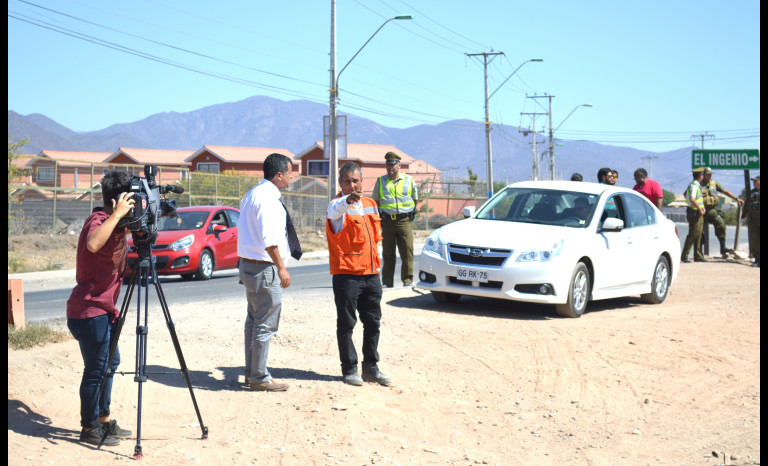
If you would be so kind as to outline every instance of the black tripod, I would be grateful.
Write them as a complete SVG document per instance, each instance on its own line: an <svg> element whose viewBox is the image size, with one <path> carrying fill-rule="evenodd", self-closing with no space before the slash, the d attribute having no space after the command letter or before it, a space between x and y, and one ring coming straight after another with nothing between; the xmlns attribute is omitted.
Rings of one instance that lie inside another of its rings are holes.
<svg viewBox="0 0 768 466"><path fill-rule="evenodd" d="M137 270L135 269L122 304L113 339L110 346L109 360L107 367L111 367L119 338L136 284L139 283L137 298L137 320L136 335L137 333L134 381L139 383L138 390L138 400L137 441L134 452L134 460L143 458L141 443L142 389L142 384L148 380L146 368L148 324L148 284L150 279L154 285L172 340L180 365L180 369L185 378L202 432L202 440L208 440L208 429L204 424L194 394L188 371L166 300L156 273L155 259L152 255L151 244L134 233L134 243L137 248L138 255ZM141 305L142 289L144 289L144 325L142 325ZM104 387L106 376L102 382L101 391ZM131 372L122 373L120 374L130 374Z"/></svg>

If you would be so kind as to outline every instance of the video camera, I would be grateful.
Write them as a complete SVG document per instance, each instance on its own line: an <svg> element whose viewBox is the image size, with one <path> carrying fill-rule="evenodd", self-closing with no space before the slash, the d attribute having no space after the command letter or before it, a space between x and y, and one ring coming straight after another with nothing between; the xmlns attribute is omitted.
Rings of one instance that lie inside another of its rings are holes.
<svg viewBox="0 0 768 466"><path fill-rule="evenodd" d="M134 244L138 246L154 245L157 235L159 218L167 216L172 218L176 217L176 199L166 199L159 196L172 192L179 194L184 192L183 187L171 185L161 186L156 185L155 180L158 168L154 165L145 165L144 170L145 177L134 176L131 183L129 192L133 194L132 198L135 202L134 206L125 217L121 219L118 225L124 227L133 232Z"/></svg>

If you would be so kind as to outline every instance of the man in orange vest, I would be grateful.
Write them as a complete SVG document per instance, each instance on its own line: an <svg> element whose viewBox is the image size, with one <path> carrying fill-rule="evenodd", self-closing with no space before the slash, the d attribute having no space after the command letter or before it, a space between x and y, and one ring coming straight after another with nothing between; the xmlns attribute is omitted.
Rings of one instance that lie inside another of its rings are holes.
<svg viewBox="0 0 768 466"><path fill-rule="evenodd" d="M379 274L381 263L378 253L378 244L382 239L380 218L376 201L362 194L362 180L361 169L352 161L340 167L339 178L342 191L328 206L326 226L326 233L329 251L329 262L337 313L337 335L343 380L347 384L361 386L364 381L388 385L392 380L378 369L379 354L377 349L380 332L382 285ZM356 323L356 311L363 324L363 351L362 378L358 374L358 359L352 337L354 327Z"/></svg>

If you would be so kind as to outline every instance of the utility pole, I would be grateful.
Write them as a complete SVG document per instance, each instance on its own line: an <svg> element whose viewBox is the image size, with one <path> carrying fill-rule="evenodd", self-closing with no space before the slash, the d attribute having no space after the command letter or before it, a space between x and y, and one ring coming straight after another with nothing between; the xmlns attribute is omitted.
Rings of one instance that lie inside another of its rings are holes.
<svg viewBox="0 0 768 466"><path fill-rule="evenodd" d="M552 106L552 95L547 95L546 93L542 96L527 96L527 98L547 98L549 101L548 105L549 131L549 162L550 180L554 180L554 173L555 175L554 166L554 139L553 135L554 131L553 129Z"/></svg>
<svg viewBox="0 0 768 466"><path fill-rule="evenodd" d="M532 175L531 180L537 181L539 177L538 174L538 159L537 155L536 120L536 115L547 115L547 113L527 112L521 112L521 115L529 115L533 116L533 134L532 153L533 151L532 160ZM524 135L527 135L527 131L524 131Z"/></svg>
<svg viewBox="0 0 768 466"><path fill-rule="evenodd" d="M710 134L707 130L705 133L701 134L695 134L691 136L691 139L695 141L695 140L700 139L701 141L701 147L703 151L704 149L704 141L707 140L714 140L715 136Z"/></svg>
<svg viewBox="0 0 768 466"><path fill-rule="evenodd" d="M491 132L489 110L488 72L487 69L489 63L498 55L503 55L503 52L492 52L490 53L466 54L468 57L483 56L484 70L485 96L485 121L486 153L487 175L487 197L489 200L493 193L493 179L492 166L491 143ZM491 61L487 60L489 56L491 56Z"/></svg>
<svg viewBox="0 0 768 466"><path fill-rule="evenodd" d="M650 154L645 157L641 157L641 159L647 159L649 162L649 178L654 179L653 177L652 166L653 162L652 159L657 159L660 157L656 156L650 156Z"/></svg>

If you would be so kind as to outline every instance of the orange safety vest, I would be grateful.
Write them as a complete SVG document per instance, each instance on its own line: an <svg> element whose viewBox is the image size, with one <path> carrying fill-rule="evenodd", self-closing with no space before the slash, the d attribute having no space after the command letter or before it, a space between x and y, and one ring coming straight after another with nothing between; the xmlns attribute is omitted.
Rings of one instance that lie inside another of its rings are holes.
<svg viewBox="0 0 768 466"><path fill-rule="evenodd" d="M344 216L344 227L337 233L333 233L330 220L326 218L326 233L329 250L329 257L330 271L332 275L341 274L362 275L375 274L380 271L381 263L378 251L378 243L382 240L381 223L377 205L373 199L364 196L361 198L362 204L362 209L357 209L354 205L350 205Z"/></svg>

